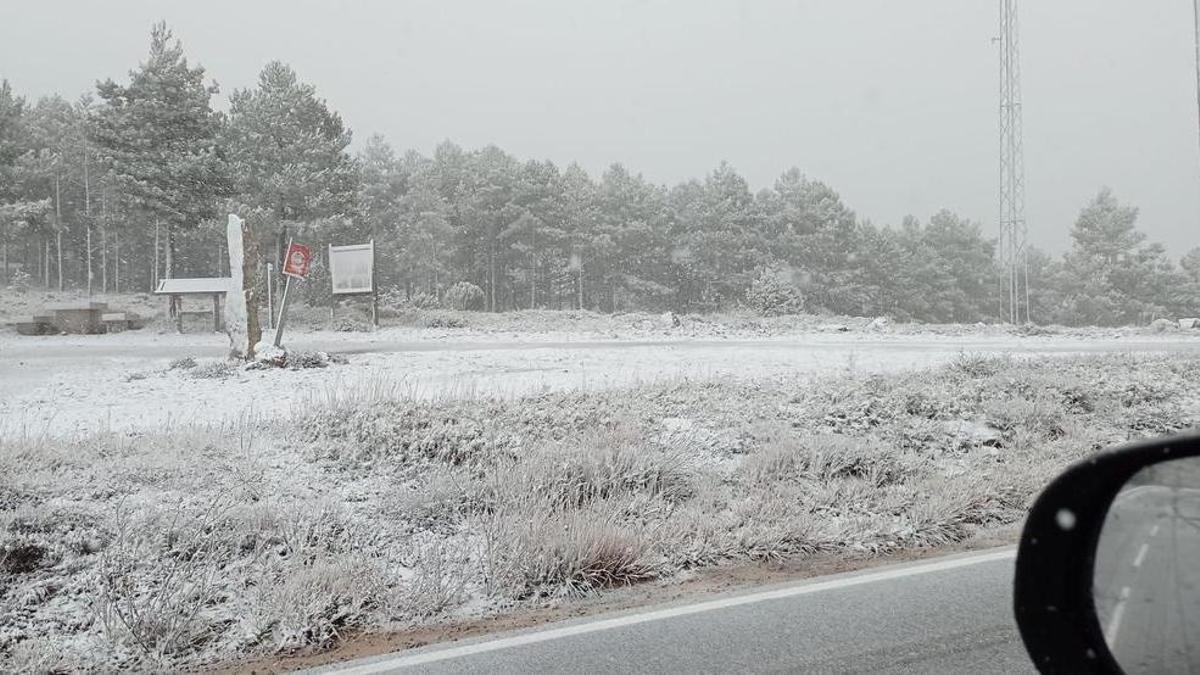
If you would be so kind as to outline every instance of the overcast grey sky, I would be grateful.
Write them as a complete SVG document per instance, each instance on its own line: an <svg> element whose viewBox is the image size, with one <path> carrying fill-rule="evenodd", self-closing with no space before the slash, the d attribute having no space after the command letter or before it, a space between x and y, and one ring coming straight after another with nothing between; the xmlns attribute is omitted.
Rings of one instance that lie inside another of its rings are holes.
<svg viewBox="0 0 1200 675"><path fill-rule="evenodd" d="M151 23L167 19L192 60L203 64L225 93L254 84L258 70L270 59L286 60L340 112L359 140L381 132L399 149L414 148L428 154L444 138L472 148L492 142L523 158L577 161L594 174L616 161L662 184L703 175L726 158L758 189L792 165L833 186L862 217L892 225L911 212L923 220L943 206L982 222L994 236L998 209L998 119L997 0L618 1L581 3L553 0L514 2L253 0L65 2L4 0L0 13L0 75L29 98L58 91L72 99L105 77L121 78L145 56ZM1141 209L1141 228L1178 254L1200 243L1200 169L1190 1L1184 0L1054 0L1020 3L1029 227L1034 244L1060 251L1079 208L1104 184Z"/></svg>

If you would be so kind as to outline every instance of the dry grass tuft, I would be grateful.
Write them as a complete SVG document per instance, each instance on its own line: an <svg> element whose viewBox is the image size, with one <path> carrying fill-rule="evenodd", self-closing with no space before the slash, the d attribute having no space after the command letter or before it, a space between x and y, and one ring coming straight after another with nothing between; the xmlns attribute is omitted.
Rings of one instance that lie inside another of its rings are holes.
<svg viewBox="0 0 1200 675"><path fill-rule="evenodd" d="M652 552L652 545L635 530L623 527L611 504L597 505L584 510L554 511L552 505L532 498L528 503L516 505L497 512L484 524L486 581L492 592L518 600L549 596L577 597L605 588L636 583L657 577L662 570Z"/></svg>

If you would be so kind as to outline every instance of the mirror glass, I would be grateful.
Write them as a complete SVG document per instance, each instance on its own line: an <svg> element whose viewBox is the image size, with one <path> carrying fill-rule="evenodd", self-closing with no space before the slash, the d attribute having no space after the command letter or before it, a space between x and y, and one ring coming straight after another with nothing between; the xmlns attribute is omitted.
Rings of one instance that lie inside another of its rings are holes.
<svg viewBox="0 0 1200 675"><path fill-rule="evenodd" d="M1100 625L1112 654L1127 673L1192 672L1200 667L1200 457L1165 461L1142 469L1122 489L1110 507L1098 543L1093 580L1093 594Z"/></svg>

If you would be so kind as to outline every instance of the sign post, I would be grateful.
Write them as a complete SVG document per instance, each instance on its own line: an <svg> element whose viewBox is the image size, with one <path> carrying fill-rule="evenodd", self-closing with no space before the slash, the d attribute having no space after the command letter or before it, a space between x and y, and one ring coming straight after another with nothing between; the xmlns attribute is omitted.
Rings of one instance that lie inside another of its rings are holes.
<svg viewBox="0 0 1200 675"><path fill-rule="evenodd" d="M273 287L274 267L273 263L267 262L265 272L266 289L268 309L267 318L269 329L274 328L275 317L274 317L273 294Z"/></svg>
<svg viewBox="0 0 1200 675"><path fill-rule="evenodd" d="M277 348L281 347L282 339L290 297L290 288L293 278L302 279L307 278L312 256L311 249L307 246L289 241L282 272L286 277L273 345Z"/></svg>

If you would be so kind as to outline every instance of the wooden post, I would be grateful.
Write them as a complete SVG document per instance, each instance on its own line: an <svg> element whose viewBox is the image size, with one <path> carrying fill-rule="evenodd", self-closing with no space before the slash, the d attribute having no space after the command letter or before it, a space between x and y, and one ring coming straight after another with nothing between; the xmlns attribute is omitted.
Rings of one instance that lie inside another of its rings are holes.
<svg viewBox="0 0 1200 675"><path fill-rule="evenodd" d="M214 293L212 297L213 301L214 332L221 332L222 330L221 319L220 294Z"/></svg>
<svg viewBox="0 0 1200 675"><path fill-rule="evenodd" d="M374 328L379 328L378 313L378 302L377 285L375 281L375 252L374 241L372 238L369 243L372 257L371 266L371 277L372 287L371 291L372 303L372 320Z"/></svg>
<svg viewBox="0 0 1200 675"><path fill-rule="evenodd" d="M174 311L174 315L177 332L182 333L182 311ZM168 296L170 305L173 310L180 304L179 296L173 295Z"/></svg>
<svg viewBox="0 0 1200 675"><path fill-rule="evenodd" d="M274 342L274 347L281 347L282 336L285 324L287 311L290 298L289 292L292 278L290 275L285 275L285 283L280 305L280 311L276 327Z"/></svg>

